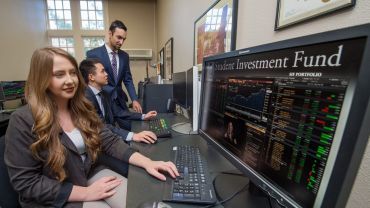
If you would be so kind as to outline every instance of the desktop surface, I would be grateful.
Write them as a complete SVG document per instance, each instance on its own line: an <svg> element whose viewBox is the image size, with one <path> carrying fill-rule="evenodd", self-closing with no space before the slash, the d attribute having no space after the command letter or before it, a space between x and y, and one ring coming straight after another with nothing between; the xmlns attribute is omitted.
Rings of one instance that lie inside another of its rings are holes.
<svg viewBox="0 0 370 208"><path fill-rule="evenodd" d="M235 172L235 167L229 162L218 152L213 147L208 145L206 141L198 135L186 135L172 132L172 138L159 138L158 143L150 145L142 143L131 143L132 147L138 150L144 155L149 157L154 160L159 160L168 161L171 157L172 146L181 145L189 145L199 147L202 155L206 158L212 181L216 177L215 183L215 188L221 198L224 199L230 196L235 192L242 188L249 181L246 177L242 177L233 175L220 175L221 172ZM135 208L146 202L157 201L162 201L163 194L165 183L150 176L144 169L133 166L130 165L128 180L127 207L131 207ZM241 193L228 202L223 205L219 205L214 207L268 207L268 201L266 197L252 196L246 191ZM184 117L171 114L159 114L159 118L166 118L171 124L186 121ZM134 131L147 130L148 122L135 121L132 126ZM197 205L181 203L175 203L165 202L175 208L190 207L198 207L203 205ZM167 174L167 180L172 180Z"/></svg>

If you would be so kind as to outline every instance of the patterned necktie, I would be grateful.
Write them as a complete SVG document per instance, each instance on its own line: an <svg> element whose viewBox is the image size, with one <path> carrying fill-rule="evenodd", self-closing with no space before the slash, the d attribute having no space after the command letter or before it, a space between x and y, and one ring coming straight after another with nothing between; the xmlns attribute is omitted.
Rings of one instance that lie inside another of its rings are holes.
<svg viewBox="0 0 370 208"><path fill-rule="evenodd" d="M118 54L112 51L111 53L112 55L112 59L111 63L114 77L115 81L117 81L118 72L117 67L117 65L116 54Z"/></svg>
<svg viewBox="0 0 370 208"><path fill-rule="evenodd" d="M100 107L103 117L105 117L105 111L104 107L105 109L104 96L103 97L102 92L100 92L97 94L100 98L100 104L99 102Z"/></svg>

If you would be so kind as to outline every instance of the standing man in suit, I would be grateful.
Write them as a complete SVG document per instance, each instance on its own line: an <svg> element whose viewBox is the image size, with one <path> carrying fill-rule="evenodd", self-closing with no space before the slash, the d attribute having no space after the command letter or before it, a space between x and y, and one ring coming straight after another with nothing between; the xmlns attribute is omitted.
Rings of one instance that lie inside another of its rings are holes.
<svg viewBox="0 0 370 208"><path fill-rule="evenodd" d="M111 131L116 134L120 136L126 141L131 141L148 143L154 143L157 139L156 135L150 131L143 131L139 133L130 132L124 129L115 126L116 122L111 110L111 106L110 97L105 91L101 91L103 87L108 84L108 76L101 62L97 59L91 58L81 61L79 68L87 85L85 92L86 97L91 101L100 117ZM153 114L156 114L156 112L151 112L144 115L144 120L147 120L151 118Z"/></svg>
<svg viewBox="0 0 370 208"><path fill-rule="evenodd" d="M103 90L109 93L112 99L112 110L113 114L116 118L118 125L122 128L129 130L131 129L131 123L126 119L121 118L128 110L126 103L129 100L122 88L122 82L123 82L132 101L132 105L134 110L139 113L142 113L142 107L138 101L130 69L128 53L120 49L127 36L127 28L124 23L118 20L114 20L109 27L109 41L103 46L87 51L86 58L98 58L102 63L108 75L108 84ZM136 119L139 119L141 114L138 114Z"/></svg>

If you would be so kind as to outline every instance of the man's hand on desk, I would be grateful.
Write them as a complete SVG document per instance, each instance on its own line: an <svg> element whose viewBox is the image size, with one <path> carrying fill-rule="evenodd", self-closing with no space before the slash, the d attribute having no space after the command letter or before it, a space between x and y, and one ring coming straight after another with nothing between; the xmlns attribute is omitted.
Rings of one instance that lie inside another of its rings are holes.
<svg viewBox="0 0 370 208"><path fill-rule="evenodd" d="M134 100L132 103L133 108L135 112L142 113L142 108L140 104L137 100Z"/></svg>
<svg viewBox="0 0 370 208"><path fill-rule="evenodd" d="M151 161L151 162L146 164L144 168L149 174L163 181L166 181L166 176L161 173L158 171L167 172L173 178L175 178L180 175L179 174L178 171L176 167L172 162L168 161L169 162L159 161Z"/></svg>
<svg viewBox="0 0 370 208"><path fill-rule="evenodd" d="M149 119L153 118L157 116L157 112L155 111L149 111L149 112L145 114L144 119L145 120L151 120Z"/></svg>
<svg viewBox="0 0 370 208"><path fill-rule="evenodd" d="M149 131L141 131L143 132L135 133L134 133L133 137L133 141L138 142L143 142L148 144L152 144L156 142L157 138L155 134L153 132Z"/></svg>

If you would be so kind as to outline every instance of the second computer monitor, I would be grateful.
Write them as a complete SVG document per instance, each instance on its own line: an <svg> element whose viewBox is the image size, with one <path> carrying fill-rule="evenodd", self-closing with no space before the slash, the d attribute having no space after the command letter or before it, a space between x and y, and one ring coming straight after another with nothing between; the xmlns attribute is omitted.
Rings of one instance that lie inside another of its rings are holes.
<svg viewBox="0 0 370 208"><path fill-rule="evenodd" d="M182 72L173 73L172 77L173 83L173 96L174 102L184 108L186 108L188 107L187 102L187 98L186 91L187 93L186 84L186 71Z"/></svg>
<svg viewBox="0 0 370 208"><path fill-rule="evenodd" d="M192 66L191 68L186 71L186 95L187 107L192 110L193 104L193 71L194 71Z"/></svg>
<svg viewBox="0 0 370 208"><path fill-rule="evenodd" d="M4 100L6 100L23 99L24 97L25 81L3 81L1 82L3 94L4 96Z"/></svg>

